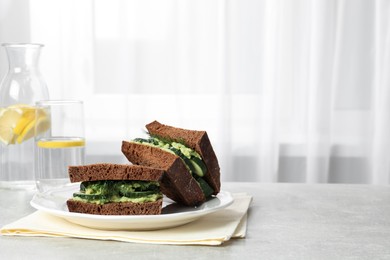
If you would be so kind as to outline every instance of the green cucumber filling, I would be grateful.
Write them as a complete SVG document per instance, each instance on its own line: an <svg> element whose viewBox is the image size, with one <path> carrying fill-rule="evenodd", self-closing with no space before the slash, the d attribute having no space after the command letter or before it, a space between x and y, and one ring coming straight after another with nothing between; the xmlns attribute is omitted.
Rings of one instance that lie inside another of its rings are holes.
<svg viewBox="0 0 390 260"><path fill-rule="evenodd" d="M175 142L170 142L157 137L152 136L147 139L139 138L134 139L133 142L152 146L157 147L180 157L183 161L189 171L197 181L205 196L208 197L212 195L214 191L203 178L207 172L207 168L201 157L197 152L181 143Z"/></svg>
<svg viewBox="0 0 390 260"><path fill-rule="evenodd" d="M123 180L119 181L109 180L103 181L92 181L82 182L80 185L80 192L73 193L73 200L91 203L100 204L115 202L131 202L136 203L153 202L163 197L159 187L159 183L154 181L131 181Z"/></svg>

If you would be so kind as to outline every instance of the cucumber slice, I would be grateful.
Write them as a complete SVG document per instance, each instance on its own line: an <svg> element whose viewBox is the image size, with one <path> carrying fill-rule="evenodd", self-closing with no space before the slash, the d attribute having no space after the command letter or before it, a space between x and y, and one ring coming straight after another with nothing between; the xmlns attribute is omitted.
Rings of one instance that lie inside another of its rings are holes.
<svg viewBox="0 0 390 260"><path fill-rule="evenodd" d="M210 196L214 193L214 191L209 185L203 178L198 178L196 179L206 198Z"/></svg>
<svg viewBox="0 0 390 260"><path fill-rule="evenodd" d="M198 158L193 156L190 161L194 169L194 173L198 175L199 177L203 177L206 173L207 172L207 168L203 161L202 160Z"/></svg>
<svg viewBox="0 0 390 260"><path fill-rule="evenodd" d="M190 158L189 160L186 156L184 156L180 150L176 148L172 147L170 147L169 150L171 150L173 152L182 159L184 163L187 167L187 168L190 172L191 174L195 173L196 170L191 162Z"/></svg>
<svg viewBox="0 0 390 260"><path fill-rule="evenodd" d="M159 143L157 141L151 138L149 139L140 138L136 138L132 141L134 142L141 143L148 143L156 145Z"/></svg>
<svg viewBox="0 0 390 260"><path fill-rule="evenodd" d="M85 182L81 182L80 185L80 191L83 191L83 193L86 189Z"/></svg>
<svg viewBox="0 0 390 260"><path fill-rule="evenodd" d="M89 200L106 200L107 198L107 196L99 194L86 194L83 192L75 192L77 193L73 193L73 197L78 197L82 199Z"/></svg>
<svg viewBox="0 0 390 260"><path fill-rule="evenodd" d="M175 154L180 157L180 158L185 157L181 152L179 149L173 147L169 147L169 151L170 150Z"/></svg>
<svg viewBox="0 0 390 260"><path fill-rule="evenodd" d="M77 192L73 194L73 197L78 197L89 201L96 200L103 201L107 201L111 198L109 196L98 194L86 194L83 192ZM159 192L153 191L141 191L137 192L133 192L121 193L118 195L123 196L129 198L139 198L146 197L146 196L158 193Z"/></svg>
<svg viewBox="0 0 390 260"><path fill-rule="evenodd" d="M143 191L133 192L129 192L121 194L119 194L128 198L137 198L146 197L146 196L158 193L158 192L151 190L153 191Z"/></svg>

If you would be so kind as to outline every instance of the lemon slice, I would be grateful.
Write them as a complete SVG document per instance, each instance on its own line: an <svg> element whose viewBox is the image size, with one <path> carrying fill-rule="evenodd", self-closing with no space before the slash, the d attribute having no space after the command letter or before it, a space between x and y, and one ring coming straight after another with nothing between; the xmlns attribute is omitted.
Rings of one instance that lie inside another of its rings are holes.
<svg viewBox="0 0 390 260"><path fill-rule="evenodd" d="M38 135L46 131L50 128L50 121L46 116L42 116L37 119L35 119L35 118L26 125L20 135L18 136L16 140L19 144L35 136L34 135L34 134Z"/></svg>
<svg viewBox="0 0 390 260"><path fill-rule="evenodd" d="M81 139L77 140L41 140L37 142L37 146L43 148L62 148L77 147L81 147L85 146L85 140Z"/></svg>
<svg viewBox="0 0 390 260"><path fill-rule="evenodd" d="M16 143L21 143L33 137L35 133L35 127L36 129L36 135L46 131L50 128L50 123L43 108L38 110L33 106L22 104L17 104L4 108L0 109L0 141L7 145ZM38 121L36 118L36 112L38 116Z"/></svg>
<svg viewBox="0 0 390 260"><path fill-rule="evenodd" d="M6 145L8 145L14 143L15 139L15 134L14 136L13 130L22 116L23 112L21 109L17 108L5 108L1 110L0 119L0 141Z"/></svg>
<svg viewBox="0 0 390 260"><path fill-rule="evenodd" d="M4 126L0 126L0 141L6 145L8 145L14 143L15 141L13 137L14 137L13 131L11 127Z"/></svg>
<svg viewBox="0 0 390 260"><path fill-rule="evenodd" d="M28 109L24 110L22 116L19 120L13 131L15 135L21 135L23 131L35 118L35 109Z"/></svg>

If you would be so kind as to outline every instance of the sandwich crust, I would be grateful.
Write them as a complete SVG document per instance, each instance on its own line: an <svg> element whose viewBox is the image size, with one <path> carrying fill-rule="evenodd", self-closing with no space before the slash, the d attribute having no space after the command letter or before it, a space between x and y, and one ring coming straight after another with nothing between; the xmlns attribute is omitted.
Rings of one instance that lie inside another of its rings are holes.
<svg viewBox="0 0 390 260"><path fill-rule="evenodd" d="M206 200L206 199L199 185L188 170L181 159L175 155L156 147L132 142L122 141L122 152L131 163L135 164L157 168L166 171L160 181L160 188L163 194L175 201L182 204L190 206L195 206L200 204Z"/></svg>
<svg viewBox="0 0 390 260"><path fill-rule="evenodd" d="M71 199L67 200L67 205L70 212L74 212L81 213L99 215L157 215L161 214L162 208L162 198L154 202L135 203L131 202L121 202L101 204L87 203Z"/></svg>
<svg viewBox="0 0 390 260"><path fill-rule="evenodd" d="M200 154L208 170L205 176L203 177L206 181L213 189L215 196L220 190L220 169L218 161L209 139L206 131L188 130L170 126L162 124L157 121L154 121L146 125L148 132L153 136L155 136L172 141L181 143L194 150Z"/></svg>
<svg viewBox="0 0 390 260"><path fill-rule="evenodd" d="M91 181L106 180L136 180L155 181L159 181L164 173L164 171L159 169L148 167L143 167L136 165L125 164L121 164L99 163L100 164L95 164L80 166L69 166L68 171L71 182Z"/></svg>

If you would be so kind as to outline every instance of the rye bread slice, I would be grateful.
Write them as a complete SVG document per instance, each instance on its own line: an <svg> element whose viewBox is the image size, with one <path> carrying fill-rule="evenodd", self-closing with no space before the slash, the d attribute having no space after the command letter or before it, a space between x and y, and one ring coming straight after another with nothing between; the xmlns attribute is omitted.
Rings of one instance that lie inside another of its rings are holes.
<svg viewBox="0 0 390 260"><path fill-rule="evenodd" d="M101 163L97 164L93 164L81 166L69 166L68 170L69 176L71 182L91 181L106 180L134 180L155 181L159 181L164 173L164 171L159 169L148 167L144 167L136 165L124 164L120 164Z"/></svg>
<svg viewBox="0 0 390 260"><path fill-rule="evenodd" d="M205 176L203 177L209 185L213 188L214 192L213 194L215 195L219 193L221 184L220 181L220 169L217 157L212 147L211 143L209 139L206 131L188 130L170 126L162 124L157 121L154 121L146 125L148 132L153 136L159 137L166 140L177 142L181 143L194 150L200 154L208 170Z"/></svg>
<svg viewBox="0 0 390 260"><path fill-rule="evenodd" d="M190 206L195 206L203 203L206 199L198 183L192 176L181 159L177 156L159 148L148 145L124 141L122 143L122 152L132 164L147 166L163 170L165 173L160 181L160 188L163 194L175 201L182 204Z"/></svg>
<svg viewBox="0 0 390 260"><path fill-rule="evenodd" d="M135 203L131 202L110 203L102 204L87 203L71 199L67 200L67 205L70 212L74 212L81 213L99 215L157 215L161 214L162 208L162 198L154 202Z"/></svg>

